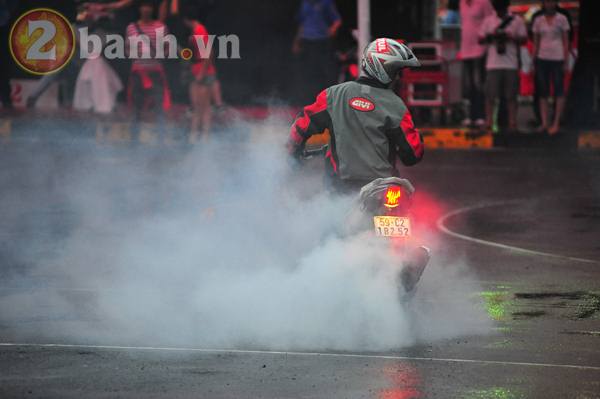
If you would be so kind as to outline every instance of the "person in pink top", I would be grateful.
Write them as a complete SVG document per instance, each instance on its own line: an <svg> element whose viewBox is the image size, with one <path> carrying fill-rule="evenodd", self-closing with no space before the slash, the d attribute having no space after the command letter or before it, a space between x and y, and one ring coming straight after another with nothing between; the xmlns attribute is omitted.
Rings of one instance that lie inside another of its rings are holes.
<svg viewBox="0 0 600 399"><path fill-rule="evenodd" d="M484 123L484 97L483 90L485 70L484 59L485 47L479 43L479 31L484 19L489 16L494 14L494 10L489 0L460 0L461 36L460 56L463 61L465 80L464 94L470 103L470 108L467 119L462 123L469 125L474 122L481 127Z"/></svg>
<svg viewBox="0 0 600 399"><path fill-rule="evenodd" d="M171 50L168 45L159 50L159 37L165 38L168 32L166 26L161 22L154 19L154 2L150 0L139 0L139 20L127 25L127 53L133 58L128 91L128 102L134 109L133 133L139 139L142 112L146 105L151 104L153 113L157 116L160 126L158 130L160 135L164 137L165 113L170 109L171 103L170 92L164 67L161 59L157 59L158 51L162 50L163 56L170 56ZM167 40L162 40L164 45Z"/></svg>
<svg viewBox="0 0 600 399"><path fill-rule="evenodd" d="M568 69L569 37L570 24L564 15L557 13L557 0L543 0L544 15L536 19L532 28L534 36L534 51L536 82L536 90L540 98L540 109L542 124L539 131L546 131L553 136L560 130L560 122L565 105L564 88L564 71ZM556 101L556 108L552 125L549 125L549 100L552 87Z"/></svg>

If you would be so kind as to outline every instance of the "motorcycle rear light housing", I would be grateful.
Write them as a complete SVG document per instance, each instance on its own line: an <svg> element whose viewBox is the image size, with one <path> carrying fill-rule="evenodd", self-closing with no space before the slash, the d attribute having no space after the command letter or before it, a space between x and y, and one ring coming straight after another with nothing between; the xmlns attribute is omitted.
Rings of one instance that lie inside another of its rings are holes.
<svg viewBox="0 0 600 399"><path fill-rule="evenodd" d="M402 189L398 186L390 186L386 191L384 197L384 206L389 209L394 209L400 206L403 195Z"/></svg>

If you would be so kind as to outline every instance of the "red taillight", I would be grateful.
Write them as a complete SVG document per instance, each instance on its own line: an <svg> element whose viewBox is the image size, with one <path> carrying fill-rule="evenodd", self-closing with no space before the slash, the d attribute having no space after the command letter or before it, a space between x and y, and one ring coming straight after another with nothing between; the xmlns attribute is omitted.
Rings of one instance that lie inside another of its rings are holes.
<svg viewBox="0 0 600 399"><path fill-rule="evenodd" d="M387 189L384 199L384 206L391 209L395 208L399 206L401 197L402 197L402 191L400 187L394 186L392 186Z"/></svg>

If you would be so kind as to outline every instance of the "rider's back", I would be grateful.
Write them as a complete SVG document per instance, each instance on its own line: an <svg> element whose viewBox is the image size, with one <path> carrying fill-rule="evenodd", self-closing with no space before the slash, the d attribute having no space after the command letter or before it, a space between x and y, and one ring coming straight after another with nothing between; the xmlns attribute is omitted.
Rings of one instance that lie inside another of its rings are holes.
<svg viewBox="0 0 600 399"><path fill-rule="evenodd" d="M391 89L395 80L400 78L399 71L406 67L418 67L420 63L408 46L390 39L381 38L375 40L365 48L361 65L361 76L358 80L333 86L321 92L314 103L305 107L298 115L290 130L289 151L297 156L311 136L329 130L331 139L330 150L327 155L331 175L338 181L344 183L369 182L373 179L397 176L396 166L398 158L406 165L414 165L422 159L424 150L423 142L403 101Z"/></svg>
<svg viewBox="0 0 600 399"><path fill-rule="evenodd" d="M403 101L391 90L360 82L352 81L327 88L328 110L332 121L331 142L332 149L337 156L338 175L343 180L370 180L381 177L395 176L395 153L394 148L398 141L398 134L402 134L401 127L403 119L407 113L407 109Z"/></svg>

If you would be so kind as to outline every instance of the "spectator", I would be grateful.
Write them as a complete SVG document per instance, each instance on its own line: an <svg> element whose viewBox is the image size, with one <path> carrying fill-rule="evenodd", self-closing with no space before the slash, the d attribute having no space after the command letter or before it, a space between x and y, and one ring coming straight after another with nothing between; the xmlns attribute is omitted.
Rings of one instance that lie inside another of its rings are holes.
<svg viewBox="0 0 600 399"><path fill-rule="evenodd" d="M191 67L194 78L189 89L192 112L191 130L189 140L191 145L197 141L201 129L203 138L208 138L212 122L212 113L211 100L216 80L216 69L214 63L214 55L211 49L207 47L210 42L207 29L195 18L196 12L193 8L183 13L183 20L186 26L191 30L192 34L190 37L190 46L193 50L194 61ZM201 49L198 40L202 40L205 49L211 53L204 53Z"/></svg>
<svg viewBox="0 0 600 399"><path fill-rule="evenodd" d="M60 98L62 106L71 106L73 95L73 88L82 63L77 57L73 57L65 67L56 72L42 76L26 100L26 108L35 108L39 99L50 87L53 83L58 83L61 94ZM76 11L75 3L71 2L61 2L63 3L59 8L54 4L49 4L48 6L58 11L69 20L76 35L75 40L76 49L75 54L78 54L79 40L79 29L85 21L80 21Z"/></svg>
<svg viewBox="0 0 600 399"><path fill-rule="evenodd" d="M301 92L312 97L312 93L321 91L335 81L335 62L332 44L332 39L336 37L338 31L342 24L341 18L335 4L334 0L303 0L299 11L299 28L293 44L293 53L301 57L302 73L297 74L306 79L301 86ZM302 98L303 102L308 99Z"/></svg>
<svg viewBox="0 0 600 399"><path fill-rule="evenodd" d="M116 105L117 95L122 91L123 87L121 80L102 54L99 54L85 60L77 76L73 101L73 108L80 111L92 111L99 114L108 114L112 112ZM105 39L106 34L101 28L93 30L93 33Z"/></svg>
<svg viewBox="0 0 600 399"><path fill-rule="evenodd" d="M129 101L134 107L134 132L139 135L139 123L142 111L147 102L151 102L156 113L160 124L164 128L164 112L170 108L170 93L164 68L160 60L156 59L157 47L158 47L157 36L167 37L167 30L163 22L153 19L154 9L154 2L150 0L143 0L139 2L140 19L130 24L127 29L127 44L129 45L132 37L140 41L137 48L128 48L130 55L135 54L138 58L133 60L129 84ZM164 54L168 55L171 49L165 49ZM142 40L145 36L147 41ZM161 133L165 130L161 128Z"/></svg>
<svg viewBox="0 0 600 399"><path fill-rule="evenodd" d="M84 19L93 21L102 20L98 25L109 34L117 34L121 36L125 35L128 25L138 19L138 0L94 0L94 2L83 3L80 8L80 14L83 14ZM109 61L111 66L117 72L121 81L126 82L129 78L131 67L131 62L126 59L113 59ZM155 5L155 8L158 4L158 0Z"/></svg>
<svg viewBox="0 0 600 399"><path fill-rule="evenodd" d="M562 14L557 13L557 0L543 0L544 15L536 19L533 25L535 70L536 91L540 99L540 106L541 122L540 131L546 131L551 135L557 134L560 129L560 122L565 105L564 90L564 71L568 69L569 39L570 26L566 17ZM549 123L549 98L552 89L556 100L556 107L551 127Z"/></svg>
<svg viewBox="0 0 600 399"><path fill-rule="evenodd" d="M0 101L2 104L3 108L12 109L13 105L11 97L10 76L10 67L11 63L7 62L10 58L8 43L9 31L12 14L19 3L15 0L0 0L0 55L2 58L2 62L0 62Z"/></svg>
<svg viewBox="0 0 600 399"><path fill-rule="evenodd" d="M464 94L471 104L466 118L463 122L464 125L469 125L473 122L480 127L484 125L484 100L483 88L485 77L485 68L484 59L485 47L478 42L478 35L481 25L486 17L494 14L494 10L489 0L460 0L460 16L462 28L461 35L460 57L463 61L465 80Z"/></svg>
<svg viewBox="0 0 600 399"><path fill-rule="evenodd" d="M540 99L537 90L534 90L533 101L533 107L535 116L535 120L536 126L540 126L541 124ZM569 12L564 8L557 6L557 13L564 15L567 19L569 23L569 43L572 43L574 35L573 25L571 16ZM536 11L532 13L529 23L529 30L530 36L533 40L533 34L532 29L533 25L538 18L544 16L545 13L543 8L541 8Z"/></svg>
<svg viewBox="0 0 600 399"><path fill-rule="evenodd" d="M525 23L520 17L509 13L510 0L493 0L495 14L487 17L483 22L479 36L479 43L487 45L486 80L486 126L487 130L492 130L494 105L496 101L502 98L506 100L508 115L509 129L515 131L517 127L516 117L517 113L517 99L519 88L519 56L520 46L527 41L527 31Z"/></svg>
<svg viewBox="0 0 600 399"><path fill-rule="evenodd" d="M562 7L557 3L556 9L556 13L564 15L567 20L569 24L569 42L571 43L574 37L573 25L573 21L571 15L568 10ZM545 15L545 11L543 7L536 10L530 17L529 23L531 28L529 33L533 38L533 33L532 29L533 25L538 18Z"/></svg>
<svg viewBox="0 0 600 399"><path fill-rule="evenodd" d="M441 20L441 25L446 26L453 26L460 25L460 14L459 10L460 0L448 0L445 14Z"/></svg>

